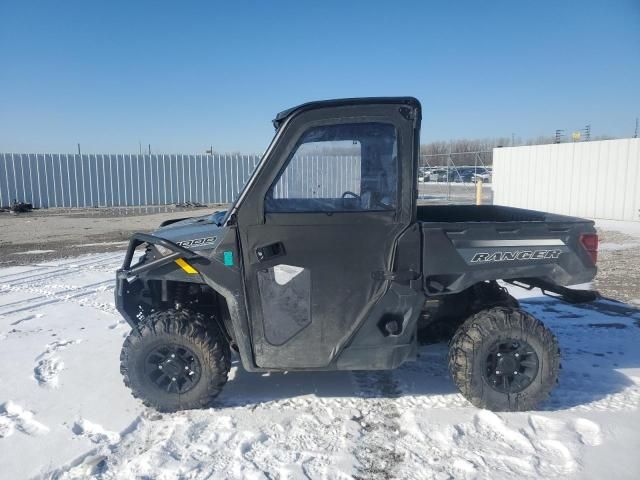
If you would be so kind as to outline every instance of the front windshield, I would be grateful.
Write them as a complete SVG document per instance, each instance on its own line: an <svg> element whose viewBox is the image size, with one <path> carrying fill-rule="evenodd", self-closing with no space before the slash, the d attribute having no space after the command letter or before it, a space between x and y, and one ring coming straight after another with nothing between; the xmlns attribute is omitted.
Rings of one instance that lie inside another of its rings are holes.
<svg viewBox="0 0 640 480"><path fill-rule="evenodd" d="M253 184L254 180L263 167L268 154L272 149L276 141L283 129L279 128L276 132L269 145L261 157L259 162L238 194L226 212L224 217L218 225L226 225L229 221L231 217L236 211L241 201L246 195L251 185Z"/></svg>

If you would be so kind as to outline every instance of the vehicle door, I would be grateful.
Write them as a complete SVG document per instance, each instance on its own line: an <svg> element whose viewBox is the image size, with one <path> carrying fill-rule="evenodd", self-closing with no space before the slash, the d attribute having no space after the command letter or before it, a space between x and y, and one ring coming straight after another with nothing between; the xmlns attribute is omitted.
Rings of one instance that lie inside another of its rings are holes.
<svg viewBox="0 0 640 480"><path fill-rule="evenodd" d="M417 151L420 108L417 101L409 102L405 99L387 103L320 105L292 113L280 127L276 137L238 208L237 221L242 251L247 303L255 361L260 368L324 368L332 362L389 288L390 282L383 275L392 270L397 239L415 219L415 210Z"/></svg>

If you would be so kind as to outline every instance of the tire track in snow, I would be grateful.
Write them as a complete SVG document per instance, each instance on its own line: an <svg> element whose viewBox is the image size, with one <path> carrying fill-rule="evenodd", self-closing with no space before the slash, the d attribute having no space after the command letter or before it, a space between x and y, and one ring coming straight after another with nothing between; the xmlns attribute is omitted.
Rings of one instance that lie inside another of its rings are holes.
<svg viewBox="0 0 640 480"><path fill-rule="evenodd" d="M85 285L78 286L55 291L55 285L49 285L45 284L41 285L28 285L24 287L20 285L12 286L6 286L1 292L28 292L40 294L40 297L33 297L3 304L2 307L6 307L15 306L36 301L42 297L47 297L54 295L59 296L76 293L80 290L92 291L97 292L105 290L103 286L115 283L115 280L110 279Z"/></svg>
<svg viewBox="0 0 640 480"><path fill-rule="evenodd" d="M0 277L0 293L17 292L24 292L37 293L39 297L25 299L10 303L2 304L3 311L0 311L0 315L6 315L36 309L48 305L64 302L72 302L82 306L91 306L97 310L112 314L116 313L115 307L109 304L78 301L78 299L93 295L106 290L112 290L115 280L111 279L56 291L52 281L81 273L84 268L92 272L104 271L109 273L117 268L116 260L120 258L121 254L111 255L101 255L96 259L94 255L85 261L69 261L61 265L49 267L49 266L24 272L7 275ZM40 273L28 275L35 270ZM7 307L15 307L7 310ZM15 277L15 281L10 279Z"/></svg>
<svg viewBox="0 0 640 480"><path fill-rule="evenodd" d="M398 420L400 416L397 406L396 401L402 394L398 384L394 379L391 371L382 371L378 372L352 372L358 390L357 394L365 399L365 404L362 408L360 416L352 418L360 425L361 436L353 453L359 465L353 477L359 479L387 479L394 478L394 472L404 459L404 454L397 449L397 441L400 430Z"/></svg>
<svg viewBox="0 0 640 480"><path fill-rule="evenodd" d="M60 269L82 267L91 265L109 260L113 260L124 257L125 252L120 252L116 253L112 252L110 253L105 253L87 254L76 257L65 258L56 260L51 260L45 263L34 263L27 265L8 267L11 268L29 268L29 270L13 273L8 273L0 276L0 281L10 277L19 276L26 273L33 273L49 271L54 268Z"/></svg>
<svg viewBox="0 0 640 480"><path fill-rule="evenodd" d="M109 267L108 272L118 268L118 263L113 261L123 256L119 254L117 255L86 262L77 262L68 264L68 266L63 266L57 270L50 270L50 268L58 268L58 266L47 267L44 273L37 273L33 275L28 275L34 271L32 270L0 277L0 285L21 285L40 281L42 282L75 274L86 268L92 271L97 271L101 267ZM7 277L18 277L14 280L7 280Z"/></svg>
<svg viewBox="0 0 640 480"><path fill-rule="evenodd" d="M59 269L55 271L61 271L70 268L78 268L113 261L124 256L124 251L116 254L99 254L82 256L74 258L65 259L61 261L53 261L44 264L36 263L26 266L21 266L29 269L21 272L11 273L0 276L0 281L5 280L6 278L19 276L27 273L52 272L52 269ZM22 268L20 267L9 267L12 268Z"/></svg>
<svg viewBox="0 0 640 480"><path fill-rule="evenodd" d="M4 305L2 307L26 304L26 306L16 308L9 310L0 311L0 315L7 315L24 311L30 311L47 305L64 302L71 302L81 306L91 306L97 310L113 314L117 313L115 307L109 304L95 303L88 304L80 301L76 301L77 299L107 291L114 289L114 284L115 280L106 280L85 286L64 290L60 292L54 292L46 289L34 287L23 287L25 288L14 287L3 290L4 292L8 291L15 292L27 292L38 293L42 297L31 298ZM49 299L36 303L32 303L43 297Z"/></svg>

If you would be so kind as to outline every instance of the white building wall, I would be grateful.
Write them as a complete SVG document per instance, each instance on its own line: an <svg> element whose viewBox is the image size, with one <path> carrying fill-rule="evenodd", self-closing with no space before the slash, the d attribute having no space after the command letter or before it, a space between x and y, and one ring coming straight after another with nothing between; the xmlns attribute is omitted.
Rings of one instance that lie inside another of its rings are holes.
<svg viewBox="0 0 640 480"><path fill-rule="evenodd" d="M493 177L494 203L496 204L591 218L640 221L640 139L620 139L613 140L502 148L493 149Z"/></svg>

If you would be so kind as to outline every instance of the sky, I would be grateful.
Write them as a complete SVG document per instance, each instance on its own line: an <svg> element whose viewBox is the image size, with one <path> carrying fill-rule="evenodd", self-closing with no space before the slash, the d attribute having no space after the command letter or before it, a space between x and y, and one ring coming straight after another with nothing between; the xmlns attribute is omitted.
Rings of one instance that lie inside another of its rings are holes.
<svg viewBox="0 0 640 480"><path fill-rule="evenodd" d="M337 0L309 1L84 1L47 2L0 0L0 152L75 152L79 142L84 153L137 153L140 143L158 153L202 153L212 145L217 152L261 153L274 135L271 120L277 112L306 101L340 97L412 95L423 104L422 142L460 138L519 137L524 139L552 135L555 129L578 130L591 123L593 135L632 136L640 107L640 0L592 1L341 1Z"/></svg>

